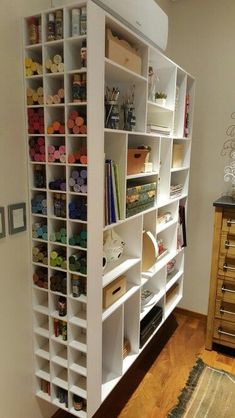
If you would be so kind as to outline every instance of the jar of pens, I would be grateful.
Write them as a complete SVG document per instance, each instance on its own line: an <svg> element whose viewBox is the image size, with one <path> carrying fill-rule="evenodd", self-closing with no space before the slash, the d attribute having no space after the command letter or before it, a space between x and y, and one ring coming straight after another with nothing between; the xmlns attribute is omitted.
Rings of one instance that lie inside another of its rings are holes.
<svg viewBox="0 0 235 418"><path fill-rule="evenodd" d="M105 102L105 127L110 129L114 129L118 130L119 128L120 115L119 112L119 106L118 101L120 93L119 88L115 87L114 86L112 90L108 87L106 87Z"/></svg>
<svg viewBox="0 0 235 418"><path fill-rule="evenodd" d="M132 87L127 93L124 97L123 109L124 111L124 130L130 131L134 131L136 126L136 119L134 103L135 93L135 85L132 86Z"/></svg>

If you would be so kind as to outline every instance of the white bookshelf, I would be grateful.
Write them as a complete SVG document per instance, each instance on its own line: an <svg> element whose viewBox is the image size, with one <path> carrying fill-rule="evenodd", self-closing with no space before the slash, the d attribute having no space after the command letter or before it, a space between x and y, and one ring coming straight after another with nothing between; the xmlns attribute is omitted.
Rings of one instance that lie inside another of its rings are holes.
<svg viewBox="0 0 235 418"><path fill-rule="evenodd" d="M49 12L57 9L46 10L35 16L41 19L42 37L40 44L30 45L28 35L28 16L24 21L24 58L30 58L42 66L42 74L25 74L25 99L27 89L43 88L44 104L25 103L26 125L26 139L28 146L29 195L31 203L30 227L32 232L31 249L33 255L31 260L35 370L35 392L37 396L81 418L90 418L113 389L156 333L181 299L183 294L184 250L177 246L178 211L180 205L187 205L193 118L194 78L137 35L90 0L86 1L78 0L75 5L62 7L63 13L63 40L47 41L47 23ZM129 132L122 128L115 130L104 127L104 94L106 85L119 87L122 96L133 83L135 87L136 130ZM142 73L138 74L114 62L105 56L105 30L107 26L140 49L142 63ZM118 164L121 201L121 218L115 223L104 226L104 155ZM125 200L127 185L134 180L141 183L157 182L157 196L152 207L127 218ZM168 251L147 271L142 271L143 230L151 231L155 238L163 240ZM136 148L142 145L151 147L150 160L153 169L151 173L127 174L127 160L128 148ZM102 266L103 248L103 234L113 228L125 243L123 256L117 262L108 264L104 271ZM126 293L106 309L102 309L102 289L121 275L125 275L127 283ZM141 322L155 305L162 309L162 320L141 349L139 343ZM71 9L75 7L87 6L87 35L71 37ZM148 99L148 66L157 68L159 79L156 89L167 93L166 105L162 106ZM73 76L78 73L87 75L87 100L81 103L74 103L71 92ZM85 118L88 132L74 135L67 126L69 113L75 110ZM71 187L69 180L74 170L87 170L87 192L75 192ZM53 74L45 68L46 58L61 54L64 65L63 70ZM28 112L39 112L44 129L39 133L28 130ZM172 151L174 142L184 144L182 166L172 169ZM170 127L170 135L160 135L155 132L147 133L147 123L166 124ZM75 273L83 282L83 291L78 298L73 295L71 278ZM69 161L68 155L85 148L87 152L87 162ZM55 95L60 88L64 88L64 101L57 104L46 104L47 96ZM78 252L82 253L82 271L75 272L69 258ZM63 147L65 157L60 161L50 159L49 149ZM85 38L87 42L87 68L81 68L80 49ZM189 131L186 138L184 129L185 99L188 94L190 98L188 122ZM55 120L65 125L65 131L53 134L47 129ZM170 185L179 183L183 186L181 195L170 199ZM153 296L146 306L141 307L141 292L146 289L152 291ZM87 234L87 247L69 240L82 232ZM61 297L66 299L67 311L65 316L59 316L58 301ZM63 190L53 190L49 184L59 178L64 180L65 186ZM171 219L166 224L158 224L157 218L165 212L171 212ZM83 406L80 411L74 410L74 394L82 398ZM123 348L124 336L130 344L129 354L123 359ZM75 218L70 217L71 204L75 202L80 210ZM171 275L167 275L167 264L175 259L175 270ZM38 169L44 179L40 185L35 183ZM56 250L59 258L57 266L50 259ZM35 229L44 228L44 235L38 237ZM45 158L34 160L35 153L45 154ZM55 199L60 202L60 209L55 210ZM36 145L39 138L43 138L40 147ZM60 330L55 327L59 320ZM87 216L81 211L87 209ZM172 298L169 292L173 287Z"/></svg>

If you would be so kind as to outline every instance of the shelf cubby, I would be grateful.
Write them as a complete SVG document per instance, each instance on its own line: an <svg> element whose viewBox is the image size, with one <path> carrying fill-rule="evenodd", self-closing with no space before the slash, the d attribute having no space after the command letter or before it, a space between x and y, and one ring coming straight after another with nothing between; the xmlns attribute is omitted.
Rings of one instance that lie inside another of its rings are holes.
<svg viewBox="0 0 235 418"><path fill-rule="evenodd" d="M69 316L69 320L70 324L76 325L83 328L86 328L87 324L86 304L73 299L70 299L69 309L68 314Z"/></svg>
<svg viewBox="0 0 235 418"><path fill-rule="evenodd" d="M62 94L62 91L64 91L64 75L62 74L58 74L58 76L55 72L55 77L51 76L52 77L45 77L44 100L45 98L44 102L46 106L50 106L63 105L64 103L64 98ZM59 92L61 95L60 97L58 94ZM55 97L53 96L59 96L57 97L53 98Z"/></svg>
<svg viewBox="0 0 235 418"><path fill-rule="evenodd" d="M184 254L182 250L181 252L172 259L169 263L169 269L171 269L169 273L167 273L166 280L166 291L168 291L174 284L183 274L184 256Z"/></svg>
<svg viewBox="0 0 235 418"><path fill-rule="evenodd" d="M49 382L50 382L50 362L47 360L36 355L36 376L40 378Z"/></svg>
<svg viewBox="0 0 235 418"><path fill-rule="evenodd" d="M167 267L164 267L154 275L148 280L142 280L143 285L141 289L141 292L148 291L152 292L152 294L149 299L146 303L141 303L141 307L140 320L142 320L152 308L154 306L163 298L164 298L165 290L166 268Z"/></svg>
<svg viewBox="0 0 235 418"><path fill-rule="evenodd" d="M71 323L69 323L68 333L69 337L69 346L75 349L84 353L88 352L87 351L87 340L86 329L80 326L75 325Z"/></svg>
<svg viewBox="0 0 235 418"><path fill-rule="evenodd" d="M189 176L189 168L185 168L184 170L173 172L171 174L171 186L174 185L182 185L182 191L179 195L179 197L182 195L186 194L188 190Z"/></svg>
<svg viewBox="0 0 235 418"><path fill-rule="evenodd" d="M124 304L124 323L123 336L124 336L122 349L124 349L124 340L126 339L129 343L129 348L130 350L126 356L123 356L123 366L122 373L125 373L131 365L139 352L139 326L140 304L140 291L136 291Z"/></svg>
<svg viewBox="0 0 235 418"><path fill-rule="evenodd" d="M184 137L184 127L185 107L186 87L187 79L187 75L179 68L177 68L176 94L175 101L175 108L174 129L174 135L177 137Z"/></svg>
<svg viewBox="0 0 235 418"><path fill-rule="evenodd" d="M102 399L104 400L112 390L116 383L120 378L122 374L123 359L122 357L123 335L123 306L120 306L116 311L103 322L102 343L103 348L102 365Z"/></svg>
<svg viewBox="0 0 235 418"><path fill-rule="evenodd" d="M174 202L170 203L158 209L157 214L157 219L156 232L157 234L168 228L174 224L178 223L178 205L179 207L178 200Z"/></svg>
<svg viewBox="0 0 235 418"><path fill-rule="evenodd" d="M34 289L33 294L34 311L39 312L48 315L49 313L48 297L48 293L43 291L39 289Z"/></svg>
<svg viewBox="0 0 235 418"><path fill-rule="evenodd" d="M65 52L66 72L75 71L86 72L86 67L83 67L82 64L81 57L81 53L82 43L86 40L86 36L78 36L80 37L75 37L71 39L65 41Z"/></svg>
<svg viewBox="0 0 235 418"><path fill-rule="evenodd" d="M158 204L169 200L170 194L170 173L172 154L172 141L169 137L168 139L161 139L160 164L159 182L158 186Z"/></svg>
<svg viewBox="0 0 235 418"><path fill-rule="evenodd" d="M44 358L42 359L49 360L50 358L50 356L49 339L44 337L40 335L35 334L34 338L35 348L35 354L39 357Z"/></svg>
<svg viewBox="0 0 235 418"><path fill-rule="evenodd" d="M52 384L52 391L51 396L53 404L60 408L65 410L66 412L68 409L68 392L65 388L55 385L57 384Z"/></svg>
<svg viewBox="0 0 235 418"><path fill-rule="evenodd" d="M50 289L51 293L61 296L66 296L67 294L67 274L68 273L56 270L55 270L51 268L49 271L50 271Z"/></svg>
<svg viewBox="0 0 235 418"><path fill-rule="evenodd" d="M87 359L86 354L77 350L73 349L71 349L70 352L69 369L81 375L86 377L87 375Z"/></svg>
<svg viewBox="0 0 235 418"><path fill-rule="evenodd" d="M66 346L62 346L62 345L54 341L51 341L51 362L56 364L66 369L68 366L68 350Z"/></svg>
<svg viewBox="0 0 235 418"><path fill-rule="evenodd" d="M34 312L34 332L37 334L47 338L49 337L49 320L47 315L38 312Z"/></svg>
<svg viewBox="0 0 235 418"><path fill-rule="evenodd" d="M151 149L149 156L149 162L152 163L152 173L139 173L139 176L144 175L153 175L158 173L160 168L160 138L157 138L149 136L139 135L135 135L129 134L128 137L128 149L131 148L137 148L143 146L150 147Z"/></svg>
<svg viewBox="0 0 235 418"><path fill-rule="evenodd" d="M64 45L63 40L56 40L58 41L53 41L49 42L44 45L44 58L45 62L44 63L45 65L44 70L46 75L49 74L55 74L64 73ZM59 67L50 67L50 69L48 64L49 64L48 60L50 60L50 65L55 65ZM61 67L59 65L63 64Z"/></svg>
<svg viewBox="0 0 235 418"><path fill-rule="evenodd" d="M165 304L165 318L167 318L174 309L181 299L182 297L183 276L184 275L181 275L178 281L175 282L169 289L166 293L165 299L166 297Z"/></svg>
<svg viewBox="0 0 235 418"><path fill-rule="evenodd" d="M69 370L71 386L70 384L70 392L85 399L87 398L87 386L86 377L75 372L71 370Z"/></svg>
<svg viewBox="0 0 235 418"><path fill-rule="evenodd" d="M127 41L131 46L137 50L139 55L140 55L142 64L141 67L141 76L147 79L148 67L148 48L145 42L142 41L140 37L138 37L126 29L124 25L123 25L115 19L114 18L107 15L105 20L106 28L107 30L107 28L111 29L112 33L116 35L119 39L123 39ZM126 70L125 66L122 70ZM135 74L137 73L132 72Z"/></svg>

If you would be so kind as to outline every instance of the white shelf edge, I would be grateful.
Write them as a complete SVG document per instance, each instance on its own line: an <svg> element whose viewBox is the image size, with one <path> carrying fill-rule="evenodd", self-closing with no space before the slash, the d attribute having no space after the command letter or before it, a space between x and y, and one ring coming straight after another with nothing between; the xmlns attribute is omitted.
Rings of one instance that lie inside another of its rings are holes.
<svg viewBox="0 0 235 418"><path fill-rule="evenodd" d="M66 389L64 390L68 390L68 382L58 377L54 377L52 380L52 384L53 384L60 387L61 388Z"/></svg>
<svg viewBox="0 0 235 418"><path fill-rule="evenodd" d="M118 277L136 265L141 262L140 258L130 258L127 256L123 256L122 259L114 263L110 263L110 265L106 272L104 270L103 281L103 287L107 286L110 283Z"/></svg>
<svg viewBox="0 0 235 418"><path fill-rule="evenodd" d="M51 362L52 362L65 368L69 367L68 366L68 360L61 357L57 355L51 357Z"/></svg>
<svg viewBox="0 0 235 418"><path fill-rule="evenodd" d="M151 172L141 173L136 174L128 175L126 177L127 180L134 179L142 178L144 177L155 176L159 174L159 171L155 171Z"/></svg>
<svg viewBox="0 0 235 418"><path fill-rule="evenodd" d="M165 112L169 112L173 113L174 111L175 110L171 108L166 106L163 106L154 102L148 100L147 103L148 106L151 107L155 108L157 110L155 111Z"/></svg>
<svg viewBox="0 0 235 418"><path fill-rule="evenodd" d="M185 171L190 169L190 167L188 166L183 166L181 167L175 168L171 168L171 173L182 171Z"/></svg>
<svg viewBox="0 0 235 418"><path fill-rule="evenodd" d="M39 349L41 348L37 349L35 352L35 356L36 355L44 359L49 361L50 357L50 356L49 352L43 349Z"/></svg>

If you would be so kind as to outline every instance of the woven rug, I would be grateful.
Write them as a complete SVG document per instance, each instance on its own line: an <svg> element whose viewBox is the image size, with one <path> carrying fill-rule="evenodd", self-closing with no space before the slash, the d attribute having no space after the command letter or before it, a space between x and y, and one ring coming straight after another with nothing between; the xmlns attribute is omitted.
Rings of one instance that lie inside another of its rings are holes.
<svg viewBox="0 0 235 418"><path fill-rule="evenodd" d="M235 376L218 369L212 368L207 365L199 358L191 371L187 382L178 399L178 403L171 411L168 415L168 418L235 418Z"/></svg>

